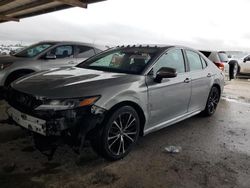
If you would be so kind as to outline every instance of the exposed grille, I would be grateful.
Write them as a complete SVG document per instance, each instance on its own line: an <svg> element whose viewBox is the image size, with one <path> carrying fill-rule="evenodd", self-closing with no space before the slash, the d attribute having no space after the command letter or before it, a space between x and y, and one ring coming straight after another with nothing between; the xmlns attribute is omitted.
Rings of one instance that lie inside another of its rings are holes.
<svg viewBox="0 0 250 188"><path fill-rule="evenodd" d="M20 92L11 88L11 89L8 90L7 95L7 99L9 104L15 108L23 112L30 113L28 114L32 113L35 108L42 104L42 101L37 99L33 96L25 93Z"/></svg>

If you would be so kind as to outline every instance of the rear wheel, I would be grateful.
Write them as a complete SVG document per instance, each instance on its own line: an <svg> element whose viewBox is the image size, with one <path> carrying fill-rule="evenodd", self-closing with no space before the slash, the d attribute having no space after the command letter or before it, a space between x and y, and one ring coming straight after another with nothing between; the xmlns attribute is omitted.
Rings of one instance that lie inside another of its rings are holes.
<svg viewBox="0 0 250 188"><path fill-rule="evenodd" d="M138 139L139 135L140 122L139 117L135 109L129 106L123 106L113 112L104 124L102 129L96 139L91 141L93 149L99 154L105 158L112 161L121 159L127 155L130 151Z"/></svg>
<svg viewBox="0 0 250 188"><path fill-rule="evenodd" d="M214 86L213 86L209 94L209 95L206 106L205 111L204 109L203 114L206 116L210 116L214 114L216 110L218 103L220 99L220 93L218 88Z"/></svg>

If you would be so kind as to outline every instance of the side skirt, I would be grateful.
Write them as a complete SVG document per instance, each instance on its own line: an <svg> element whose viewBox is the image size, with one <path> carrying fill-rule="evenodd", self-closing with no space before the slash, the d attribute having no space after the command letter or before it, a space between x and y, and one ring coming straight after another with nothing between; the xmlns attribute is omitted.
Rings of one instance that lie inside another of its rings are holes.
<svg viewBox="0 0 250 188"><path fill-rule="evenodd" d="M174 118L170 120L166 121L154 126L149 128L145 130L144 131L144 136L148 134L159 130L163 128L167 127L171 125L179 122L186 119L191 117L200 113L202 111L198 110L200 111L195 111L186 113L180 116Z"/></svg>

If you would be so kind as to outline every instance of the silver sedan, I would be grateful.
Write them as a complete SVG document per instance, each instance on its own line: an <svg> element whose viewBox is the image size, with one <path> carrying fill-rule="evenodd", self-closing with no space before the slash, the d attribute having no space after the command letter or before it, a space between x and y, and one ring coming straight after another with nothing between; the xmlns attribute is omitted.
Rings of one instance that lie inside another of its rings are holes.
<svg viewBox="0 0 250 188"><path fill-rule="evenodd" d="M173 124L200 113L209 116L214 114L224 86L224 80L223 73L209 60L201 53L190 48L175 46L122 46L108 50L90 58L75 67L45 71L22 78L14 82L8 92L7 99L11 107L8 112L16 123L30 131L34 132L37 147L41 148L45 143L52 145L53 141L59 138L72 141L71 145L80 150L85 139L89 139L94 149L105 158L112 160L118 160L127 155L140 136L145 135Z"/></svg>

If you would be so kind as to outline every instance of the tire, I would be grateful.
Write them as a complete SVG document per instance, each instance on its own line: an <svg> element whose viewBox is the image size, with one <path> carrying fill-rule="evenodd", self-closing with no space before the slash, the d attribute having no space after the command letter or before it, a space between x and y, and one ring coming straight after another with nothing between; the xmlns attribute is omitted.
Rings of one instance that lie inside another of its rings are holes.
<svg viewBox="0 0 250 188"><path fill-rule="evenodd" d="M229 76L230 80L233 79L235 79L238 73L238 65L237 61L232 60L232 61L229 62Z"/></svg>
<svg viewBox="0 0 250 188"><path fill-rule="evenodd" d="M214 86L213 86L210 91L209 96L207 100L206 106L204 111L201 113L205 116L211 116L215 113L218 103L220 99L220 92L218 88Z"/></svg>
<svg viewBox="0 0 250 188"><path fill-rule="evenodd" d="M124 158L131 150L133 146L137 143L139 135L140 127L140 120L138 115L135 109L130 106L122 106L114 111L104 122L102 126L102 130L98 131L96 139L91 140L91 144L94 150L100 155L106 159L112 161L118 160Z"/></svg>

